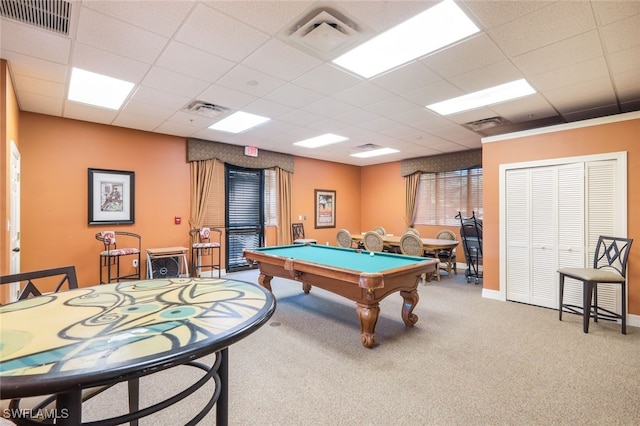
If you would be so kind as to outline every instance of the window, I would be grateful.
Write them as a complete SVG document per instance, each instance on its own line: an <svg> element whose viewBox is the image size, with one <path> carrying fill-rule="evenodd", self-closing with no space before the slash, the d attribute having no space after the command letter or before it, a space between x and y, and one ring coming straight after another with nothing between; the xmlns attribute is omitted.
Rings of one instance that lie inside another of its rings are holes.
<svg viewBox="0 0 640 426"><path fill-rule="evenodd" d="M418 189L416 211L413 223L423 225L440 225L453 226L461 224L455 216L460 212L463 217L470 217L474 211L477 218L483 218L482 187L482 167L455 171L436 173L427 173L421 174Z"/></svg>
<svg viewBox="0 0 640 426"><path fill-rule="evenodd" d="M276 173L275 169L264 169L264 214L265 226L275 226L278 224L277 217L277 186Z"/></svg>

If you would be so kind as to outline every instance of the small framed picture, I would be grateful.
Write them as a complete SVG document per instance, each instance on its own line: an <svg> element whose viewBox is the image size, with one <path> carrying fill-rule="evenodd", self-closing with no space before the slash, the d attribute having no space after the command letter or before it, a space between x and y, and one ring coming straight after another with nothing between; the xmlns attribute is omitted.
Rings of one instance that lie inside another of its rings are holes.
<svg viewBox="0 0 640 426"><path fill-rule="evenodd" d="M336 228L336 191L332 190L327 190L315 189L315 228Z"/></svg>
<svg viewBox="0 0 640 426"><path fill-rule="evenodd" d="M89 225L107 224L134 224L135 203L135 172L88 168L88 221Z"/></svg>

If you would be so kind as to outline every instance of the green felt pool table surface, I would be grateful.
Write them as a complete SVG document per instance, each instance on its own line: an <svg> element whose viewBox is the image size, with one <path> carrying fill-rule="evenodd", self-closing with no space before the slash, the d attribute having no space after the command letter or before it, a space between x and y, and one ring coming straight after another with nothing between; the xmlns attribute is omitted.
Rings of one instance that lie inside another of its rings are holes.
<svg viewBox="0 0 640 426"><path fill-rule="evenodd" d="M355 302L361 325L361 341L364 346L370 348L375 344L375 326L379 312L379 302L389 294L399 291L404 300L401 315L406 326L413 326L419 318L412 312L419 300L417 286L422 278L431 276L437 270L439 260L381 252L375 252L372 257L369 251L313 244L301 245L294 245L268 247L244 250L244 256L250 265L257 264L260 269L259 284L271 291L271 281L273 277L280 277L301 282L303 290L306 294L315 286L347 298Z"/></svg>
<svg viewBox="0 0 640 426"><path fill-rule="evenodd" d="M357 250L339 247L312 244L306 245L297 244L293 245L270 247L255 249L266 254L321 264L327 267L348 269L361 272L372 273L381 272L392 269L412 265L429 260L425 258L380 252L375 252L372 257L369 251L363 250Z"/></svg>

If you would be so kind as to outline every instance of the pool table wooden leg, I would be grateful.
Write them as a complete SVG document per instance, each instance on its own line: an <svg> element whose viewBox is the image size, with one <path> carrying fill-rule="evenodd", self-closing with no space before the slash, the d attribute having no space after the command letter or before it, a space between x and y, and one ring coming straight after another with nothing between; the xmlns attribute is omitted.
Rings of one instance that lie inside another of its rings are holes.
<svg viewBox="0 0 640 426"><path fill-rule="evenodd" d="M261 273L258 278L258 281L259 285L268 290L271 292L272 291L271 284L270 284L273 277L272 276L268 276Z"/></svg>
<svg viewBox="0 0 640 426"><path fill-rule="evenodd" d="M380 309L378 303L371 305L366 305L357 303L357 311L361 325L361 341L364 347L371 348L375 343L376 337L375 332L375 328L378 318Z"/></svg>
<svg viewBox="0 0 640 426"><path fill-rule="evenodd" d="M406 326L412 327L418 320L418 316L412 313L419 300L419 295L417 290L413 290L411 291L400 291L401 296L403 297L404 301L401 314L404 322Z"/></svg>

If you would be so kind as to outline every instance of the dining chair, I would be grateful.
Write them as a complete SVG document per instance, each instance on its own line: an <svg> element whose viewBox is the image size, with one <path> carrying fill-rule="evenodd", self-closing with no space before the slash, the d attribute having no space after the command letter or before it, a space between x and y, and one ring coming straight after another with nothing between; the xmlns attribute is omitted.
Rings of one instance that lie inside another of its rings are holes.
<svg viewBox="0 0 640 426"><path fill-rule="evenodd" d="M626 278L628 257L633 239L618 237L599 236L593 258L593 266L585 268L563 267L558 269L559 277L559 318L561 322L563 311L583 315L583 332L588 334L590 317L596 322L600 319L621 321L621 333L626 335ZM621 285L621 304L620 313L614 312L598 305L598 296L597 292L599 284ZM564 296L565 276L582 282L583 301L582 305L568 304L563 301Z"/></svg>
<svg viewBox="0 0 640 426"><path fill-rule="evenodd" d="M336 238L338 246L346 248L352 248L353 246L353 242L352 237L350 233L347 229L339 229L336 235Z"/></svg>
<svg viewBox="0 0 640 426"><path fill-rule="evenodd" d="M409 232L402 235L400 241L400 250L402 254L413 256L418 256L422 257L424 254L424 248L423 243L419 236L418 236L413 233Z"/></svg>
<svg viewBox="0 0 640 426"><path fill-rule="evenodd" d="M16 283L23 288L17 288L16 300L22 300L31 297L41 296L44 293L50 292L55 293L66 287L68 289L73 289L78 288L78 283L75 268L74 266L65 266L50 269L25 272L2 276L0 276L0 284L7 284ZM54 288L51 291L45 289Z"/></svg>
<svg viewBox="0 0 640 426"><path fill-rule="evenodd" d="M310 238L306 238L305 235L304 227L303 223L292 223L292 240L294 244L316 244L318 240Z"/></svg>
<svg viewBox="0 0 640 426"><path fill-rule="evenodd" d="M372 228L372 231L374 231L378 233L383 236L387 234L387 233L384 227L379 226Z"/></svg>
<svg viewBox="0 0 640 426"><path fill-rule="evenodd" d="M98 232L95 236L97 240L103 243L104 249L100 253L100 283L120 282L122 280L126 280L141 279L141 266L140 262L141 244L141 236L135 233L122 231L112 231L111 230ZM121 265L121 258L129 256L133 263L129 266L125 265ZM106 282L103 278L103 271L106 270ZM112 270L115 266L115 276L112 276ZM126 272L121 272L121 266L123 267ZM134 272L131 272L132 268Z"/></svg>
<svg viewBox="0 0 640 426"><path fill-rule="evenodd" d="M212 278L213 276L213 271L217 270L219 279L221 276L221 246L222 230L217 228L209 227L204 227L191 229L189 233L191 241L191 270L194 277L198 277L202 276L203 268L208 270ZM217 258L213 255L217 253Z"/></svg>
<svg viewBox="0 0 640 426"><path fill-rule="evenodd" d="M453 270L454 275L457 275L457 271L455 247L450 249L445 249L439 250L437 255L440 261L440 269L443 269L447 271L447 276L450 277ZM440 230L436 235L436 239L443 239L455 241L458 240L454 232L450 230Z"/></svg>
<svg viewBox="0 0 640 426"><path fill-rule="evenodd" d="M384 243L383 238L381 234L375 231L369 231L364 234L363 241L365 249L372 252L382 252L384 248Z"/></svg>
<svg viewBox="0 0 640 426"><path fill-rule="evenodd" d="M0 276L0 285L17 283L24 286L18 292L14 301L19 301L32 297L36 297L58 292L65 289L69 290L78 288L78 283L75 266L64 266L50 269L32 271ZM6 413L13 409L17 409L26 410L31 413L36 413L55 408L56 400L56 395L36 396L17 400L10 400L6 399L0 400L0 413ZM139 404L139 380L135 379L128 382L129 400L129 408L131 412L137 411ZM111 386L98 386L82 390L82 398L83 402L97 395Z"/></svg>
<svg viewBox="0 0 640 426"><path fill-rule="evenodd" d="M403 232L403 234L408 233L412 233L418 236L420 235L418 230L414 229L416 228L408 227Z"/></svg>

